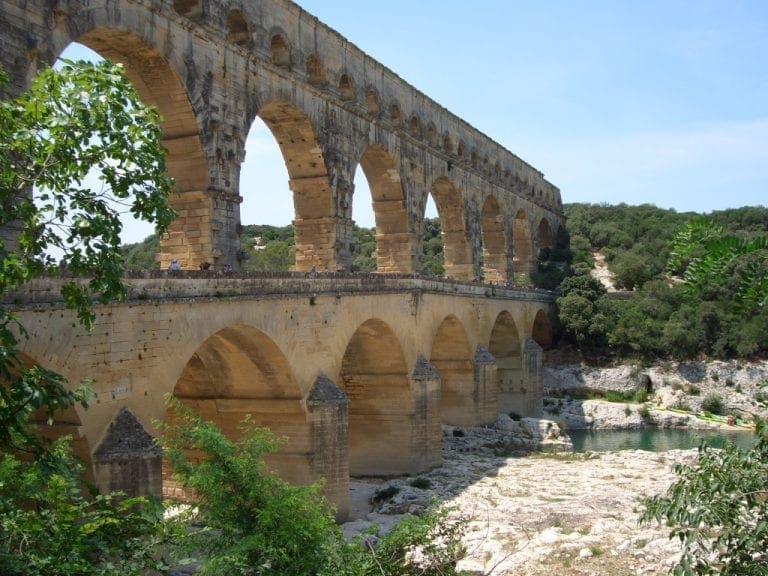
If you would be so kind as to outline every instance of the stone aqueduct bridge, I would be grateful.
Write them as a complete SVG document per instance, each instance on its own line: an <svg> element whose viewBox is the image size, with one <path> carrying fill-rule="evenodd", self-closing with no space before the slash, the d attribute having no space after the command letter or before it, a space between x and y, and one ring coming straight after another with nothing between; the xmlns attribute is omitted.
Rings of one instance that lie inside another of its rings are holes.
<svg viewBox="0 0 768 576"><path fill-rule="evenodd" d="M257 115L270 127L285 160L295 207L296 269L350 270L353 176L360 165L370 187L376 226L378 272L419 273L424 210L431 193L442 225L446 276L461 279L481 278L499 282L530 271L540 248L551 244L562 226L560 192L534 168L445 109L292 2L280 0L0 0L0 63L10 72L12 94L26 87L40 62L53 62L66 46L75 40L122 64L145 101L157 107L162 115L169 174L175 178L177 191L172 201L180 216L162 242L161 268L173 258L194 269L202 260L238 268L241 200L244 195L274 193L240 187L240 173L249 128Z"/></svg>
<svg viewBox="0 0 768 576"><path fill-rule="evenodd" d="M23 359L60 372L73 382L92 377L96 396L88 410L72 409L58 420L51 433L69 433L100 487L136 492L178 494L149 438L157 433L157 423L173 416L167 414L163 397L171 392L233 436L245 415L289 440L270 463L286 479L297 483L325 478L327 496L338 505L339 518L348 514L349 475L417 474L441 463L441 423L470 426L494 421L499 411L538 415L542 408L542 347L549 346L552 293L411 276L329 274L316 277L295 273L277 277L224 277L202 272L179 273L158 272L127 280L130 294L125 302L97 306L94 330L85 332L58 296L62 280L37 280L6 299L30 334L22 343Z"/></svg>
<svg viewBox="0 0 768 576"><path fill-rule="evenodd" d="M359 165L369 184L376 224L377 266L379 276L228 278L193 273L129 279L131 295L127 303L98 306L94 332L84 332L58 300L56 280L46 280L30 285L12 301L29 333L23 351L27 360L61 372L72 381L93 376L98 395L88 412L72 410L57 423L55 431L70 431L100 486L143 492L175 491L149 438L166 416L163 395L172 392L233 435L244 414L289 439L272 463L285 478L299 482L325 477L327 494L346 516L349 475L415 473L440 464L441 423L468 425L492 421L499 410L536 415L541 409L541 347L550 341L548 293L497 288L462 281L480 277L497 284L530 272L541 248L551 245L564 225L559 191L531 166L424 95L295 4L285 0L0 0L0 62L9 73L11 95L26 88L40 62L52 63L68 44L77 41L122 64L144 100L162 113L168 171L177 184L171 201L179 216L161 243L160 268L175 258L191 269L204 260L239 269L242 196L273 191L244 190L239 183L247 133L257 115L269 127L283 154L295 207L296 269L350 270L353 176ZM424 212L429 194L438 208L448 280L420 278Z"/></svg>

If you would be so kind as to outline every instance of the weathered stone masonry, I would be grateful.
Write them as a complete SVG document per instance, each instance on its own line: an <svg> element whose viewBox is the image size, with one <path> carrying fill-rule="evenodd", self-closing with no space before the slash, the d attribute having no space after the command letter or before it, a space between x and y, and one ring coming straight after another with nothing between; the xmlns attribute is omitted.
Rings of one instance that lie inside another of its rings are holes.
<svg viewBox="0 0 768 576"><path fill-rule="evenodd" d="M532 338L546 347L552 339L547 318L553 295L541 291L500 289L490 297L487 286L431 279L342 276L311 278L297 274L276 278L245 278L163 273L127 280L130 289L127 303L97 306L94 330L85 332L57 297L61 280L34 280L21 293L5 295L30 335L22 341L24 358L60 372L72 382L92 377L97 395L89 409L69 412L56 429L74 435L79 456L92 464L91 473L100 486L158 493L160 482L166 496L184 495L161 465L148 437L156 434L155 423L174 417L164 408L164 396L170 392L234 437L244 416L289 440L271 462L285 479L300 483L325 478L326 493L337 504L340 518L347 514L349 475L418 473L441 464L441 424L474 425L494 421L498 404L522 414L541 414L540 355L516 344ZM502 366L510 392L501 389L498 366ZM500 365L489 350L504 354Z"/></svg>
<svg viewBox="0 0 768 576"><path fill-rule="evenodd" d="M418 272L423 217L428 193L434 198L442 225L447 277L469 279L480 276L499 282L530 271L540 248L550 246L562 224L560 193L540 172L427 97L311 15L290 1L236 2L217 0L104 0L0 1L0 62L10 73L13 93L24 89L40 62L52 63L67 45L76 40L123 64L145 101L156 106L162 114L169 173L177 180L173 204L180 216L162 241L161 268L173 258L194 269L202 261L238 266L240 220L239 207L243 195L259 192L241 189L239 176L249 127L257 115L267 124L278 142L288 170L295 208L297 270L350 268L353 176L359 163L370 185L376 221L379 272Z"/></svg>

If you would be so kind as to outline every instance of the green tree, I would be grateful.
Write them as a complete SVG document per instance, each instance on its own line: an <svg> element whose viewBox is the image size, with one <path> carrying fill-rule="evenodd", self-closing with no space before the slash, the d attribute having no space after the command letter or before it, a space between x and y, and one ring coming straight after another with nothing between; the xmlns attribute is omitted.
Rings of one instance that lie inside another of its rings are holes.
<svg viewBox="0 0 768 576"><path fill-rule="evenodd" d="M332 516L330 506L320 493L321 485L291 486L267 469L264 458L278 449L280 443L268 430L254 426L249 420L242 422L240 437L232 442L214 424L205 421L177 400L169 400L175 416L173 422L163 424L162 444L176 476L196 497L196 524L186 544L190 553L197 554L201 563L200 575L281 575L363 576L400 575L441 576L456 574L456 564L465 552L460 540L466 521L448 519L449 509L433 507L421 516L408 516L374 544L361 537L346 542Z"/></svg>
<svg viewBox="0 0 768 576"><path fill-rule="evenodd" d="M675 575L763 576L768 573L768 454L768 431L763 423L758 423L754 447L748 450L740 449L731 443L719 451L703 444L694 463L676 465L675 470L678 479L665 494L645 499L642 522L658 521L671 527L670 538L679 539L683 545L683 553L674 570Z"/></svg>
<svg viewBox="0 0 768 576"><path fill-rule="evenodd" d="M266 242L268 243L259 249L253 251L249 259L245 262L243 267L247 271L272 272L277 272L288 271L295 264L294 247L283 240L274 240Z"/></svg>
<svg viewBox="0 0 768 576"><path fill-rule="evenodd" d="M93 323L92 301L119 299L126 293L122 282L123 258L119 250L120 214L126 210L164 230L175 215L167 204L171 181L166 177L158 114L144 106L119 67L106 62L98 64L65 62L60 70L43 69L23 95L0 102L0 225L0 294L15 289L36 276L57 274L61 267L90 280L66 282L61 290L67 306L76 310L79 320L88 328ZM0 572L4 574L140 574L144 568L158 567L152 556L160 527L155 524L157 508L145 499L122 501L111 496L84 495L77 480L79 470L61 441L51 446L39 440L30 421L33 411L43 410L51 422L57 412L79 404L86 407L89 393L83 386L71 387L61 376L40 367L25 368L18 355L18 338L24 337L24 329L8 309L0 310L0 447ZM19 452L34 454L34 459L19 457ZM0 70L0 84L6 77Z"/></svg>

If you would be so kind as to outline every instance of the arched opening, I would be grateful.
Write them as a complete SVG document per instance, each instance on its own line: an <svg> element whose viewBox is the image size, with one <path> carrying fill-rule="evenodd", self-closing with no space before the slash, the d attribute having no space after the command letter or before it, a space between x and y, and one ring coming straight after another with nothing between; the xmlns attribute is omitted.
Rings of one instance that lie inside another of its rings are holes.
<svg viewBox="0 0 768 576"><path fill-rule="evenodd" d="M413 114L411 117L408 125L410 134L415 137L421 137L421 128L420 121L417 115Z"/></svg>
<svg viewBox="0 0 768 576"><path fill-rule="evenodd" d="M340 98L344 101L355 101L355 90L354 85L351 78L346 74L342 74L339 81L339 92Z"/></svg>
<svg viewBox="0 0 768 576"><path fill-rule="evenodd" d="M325 84L325 75L320 58L317 54L311 54L307 59L306 70L308 81L312 85L320 87Z"/></svg>
<svg viewBox="0 0 768 576"><path fill-rule="evenodd" d="M268 465L287 481L301 485L313 481L310 466L312 446L310 430L301 401L301 393L294 379L288 360L272 339L254 327L239 325L225 328L208 337L190 357L174 388L173 395L184 404L218 426L227 437L234 439L238 437L240 424L247 415L256 425L269 428L276 436L286 438L286 442L277 453L267 458ZM167 497L185 497L184 491L174 481L170 471L164 463L163 494ZM167 409L165 418L172 423L176 414Z"/></svg>
<svg viewBox="0 0 768 576"><path fill-rule="evenodd" d="M494 196L489 196L483 204L481 212L481 225L483 256L483 275L484 281L492 283L502 283L506 281L508 272L506 243L503 217L498 203Z"/></svg>
<svg viewBox="0 0 768 576"><path fill-rule="evenodd" d="M434 124L430 122L427 127L427 138L428 144L432 147L438 147L438 137L437 130Z"/></svg>
<svg viewBox="0 0 768 576"><path fill-rule="evenodd" d="M542 218L538 225L537 238L537 252L540 254L543 249L548 248L552 248L554 245L554 240L551 228L548 221L544 218Z"/></svg>
<svg viewBox="0 0 768 576"><path fill-rule="evenodd" d="M367 181L370 192L372 208L375 220L376 269L380 272L399 273L409 273L413 271L413 249L408 228L408 218L399 170L392 157L381 145L374 145L366 150L360 160L360 165ZM356 185L355 198L359 197L359 191ZM359 205L355 202L353 210Z"/></svg>
<svg viewBox="0 0 768 576"><path fill-rule="evenodd" d="M430 358L430 362L438 371L441 382L441 399L440 408L441 420L444 424L457 425L469 425L475 423L471 421L474 390L474 374L472 362L472 353L466 333L461 323L455 315L449 315L441 323L434 337Z"/></svg>
<svg viewBox="0 0 768 576"><path fill-rule="evenodd" d="M452 139L449 133L446 132L443 137L443 151L448 154L453 154L453 146Z"/></svg>
<svg viewBox="0 0 768 576"><path fill-rule="evenodd" d="M274 34L270 40L270 50L272 62L274 65L286 68L289 68L291 63L291 57L289 44L283 35L279 34Z"/></svg>
<svg viewBox="0 0 768 576"><path fill-rule="evenodd" d="M240 181L239 190L242 201L239 207L241 269L250 272L279 272L291 270L295 265L295 233L293 224L294 210L293 198L289 185L290 180L282 152L272 133L262 119L257 116L252 123L245 142L245 157L240 169Z"/></svg>
<svg viewBox="0 0 768 576"><path fill-rule="evenodd" d="M531 337L542 349L547 350L552 347L553 339L552 328L550 320L546 313L542 310L538 310L536 314L534 320Z"/></svg>
<svg viewBox="0 0 768 576"><path fill-rule="evenodd" d="M531 270L532 250L530 232L530 228L527 215L525 211L521 209L516 213L512 223L513 251L513 268L516 284L525 285L528 281Z"/></svg>
<svg viewBox="0 0 768 576"><path fill-rule="evenodd" d="M227 40L232 43L246 48L250 43L250 29L243 13L240 10L234 9L228 13L226 20L227 36Z"/></svg>
<svg viewBox="0 0 768 576"><path fill-rule="evenodd" d="M378 117L380 113L380 105L378 92L374 89L371 88L366 91L365 97L366 107L370 115L374 117Z"/></svg>
<svg viewBox="0 0 768 576"><path fill-rule="evenodd" d="M369 319L358 328L350 340L343 356L340 382L349 400L349 468L351 476L374 475L389 475L411 472L413 465L412 456L405 447L411 446L411 435L414 423L415 408L409 381L404 355L398 339L388 324L378 319Z"/></svg>
<svg viewBox="0 0 768 576"><path fill-rule="evenodd" d="M395 127L399 127L401 123L401 111L399 105L396 103L392 103L389 108L389 116L390 120Z"/></svg>
<svg viewBox="0 0 768 576"><path fill-rule="evenodd" d="M533 415L527 404L527 398L530 391L525 387L522 360L522 352L521 341L517 325L509 312L503 311L497 317L490 335L488 350L496 358L499 387L499 412L508 414L513 413L517 415Z"/></svg>
<svg viewBox="0 0 768 576"><path fill-rule="evenodd" d="M271 133L279 148L288 178L293 200L295 261L295 270L308 271L314 266L318 269L336 269L336 220L334 216L333 196L323 155L312 124L305 113L289 102L273 101L263 106L258 114ZM275 200L271 196L269 202L260 202L260 209L264 209L280 196L275 194ZM241 193L244 197L251 193L247 184L241 184Z"/></svg>
<svg viewBox="0 0 768 576"><path fill-rule="evenodd" d="M465 156L465 148L466 148L465 144L463 140L460 140L457 146L457 155L460 160L463 160Z"/></svg>
<svg viewBox="0 0 768 576"><path fill-rule="evenodd" d="M438 212L432 194L427 194L424 213L424 221L422 239L421 269L422 273L432 276L442 277L445 273L444 248L440 221Z"/></svg>
<svg viewBox="0 0 768 576"><path fill-rule="evenodd" d="M188 18L192 18L202 16L202 4L201 0L173 0L173 9L179 14Z"/></svg>
<svg viewBox="0 0 768 576"><path fill-rule="evenodd" d="M61 58L96 60L106 58L123 65L126 75L132 82L144 103L154 106L160 112L163 135L162 145L167 149L166 170L175 181L174 192L168 202L179 214L161 240L157 261L160 267L165 267L175 258L185 267L212 259L213 237L209 224L213 217L214 205L207 191L208 179L208 160L201 143L199 127L185 88L179 77L159 51L148 45L141 39L127 32L108 28L96 28L85 33L63 51ZM120 235L124 242L139 242L154 232L152 225L138 221L126 213L124 220L124 234ZM186 214L199 214L188 218Z"/></svg>
<svg viewBox="0 0 768 576"><path fill-rule="evenodd" d="M452 181L442 176L434 182L431 191L439 217L444 254L445 277L468 280L474 278L473 267L470 248L466 232L464 207L461 194Z"/></svg>

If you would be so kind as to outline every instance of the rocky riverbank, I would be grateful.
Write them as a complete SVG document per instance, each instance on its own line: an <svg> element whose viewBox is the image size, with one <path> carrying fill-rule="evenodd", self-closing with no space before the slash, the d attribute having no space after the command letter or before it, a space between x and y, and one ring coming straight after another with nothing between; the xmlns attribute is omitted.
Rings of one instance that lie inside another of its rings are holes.
<svg viewBox="0 0 768 576"><path fill-rule="evenodd" d="M681 553L679 543L668 539L668 529L654 525L639 526L640 498L663 492L674 480L673 465L695 459L696 450L663 452L628 451L575 454L569 451L569 440L561 428L621 429L649 427L714 427L723 425L695 418L706 395L718 393L727 412L744 416L768 416L763 394L768 394L768 362L750 364L715 362L707 364L673 364L645 369L628 366L598 369L575 364L544 368L545 403L549 420L513 419L501 414L494 426L462 429L445 427L443 435L443 466L416 478L358 480L352 483L352 513L355 520L343 526L347 534L354 534L376 522L385 531L405 513L422 511L433 495L456 508L456 515L469 519L464 541L468 552L460 567L472 574L577 575L613 576L617 574L667 575ZM649 390L648 403L620 402L572 398L586 391L630 393L638 389ZM653 409L654 407L687 406L692 414Z"/></svg>
<svg viewBox="0 0 768 576"><path fill-rule="evenodd" d="M468 529L464 539L468 553L460 566L471 574L590 575L642 574L655 575L667 574L679 554L679 544L667 538L667 530L654 525L639 526L640 497L664 491L674 479L672 468L675 463L694 458L695 450L658 453L635 451L577 454L570 452L530 453L519 448L539 430L543 431L542 441L562 448L568 441L556 437L557 425L543 420L536 426L530 421L519 424L531 434L518 441L513 440L508 419L501 417L494 427L460 429L444 428L443 467L417 477L384 481L372 479L353 481L353 512L360 518L343 526L347 534L356 533L375 522L385 531L406 512L419 512L433 495L457 509L455 514L468 519ZM377 493L381 500L372 506L370 500Z"/></svg>

